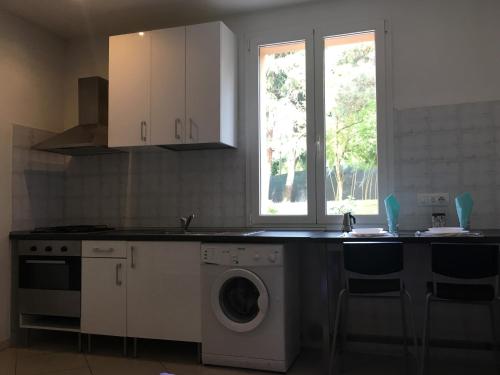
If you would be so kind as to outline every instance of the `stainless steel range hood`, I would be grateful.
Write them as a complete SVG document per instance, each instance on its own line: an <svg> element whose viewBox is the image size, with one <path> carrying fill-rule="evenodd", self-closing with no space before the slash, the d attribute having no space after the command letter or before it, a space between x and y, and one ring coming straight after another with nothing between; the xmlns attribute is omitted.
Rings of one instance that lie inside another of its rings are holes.
<svg viewBox="0 0 500 375"><path fill-rule="evenodd" d="M79 125L63 132L33 146L33 149L74 156L104 154L122 152L120 150L108 148L108 81L100 77L88 77L78 79L78 101Z"/></svg>

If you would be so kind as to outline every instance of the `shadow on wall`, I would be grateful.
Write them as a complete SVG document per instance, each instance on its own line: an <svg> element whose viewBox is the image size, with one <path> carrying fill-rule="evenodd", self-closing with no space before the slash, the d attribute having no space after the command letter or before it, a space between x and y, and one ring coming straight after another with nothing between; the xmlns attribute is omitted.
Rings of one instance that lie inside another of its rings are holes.
<svg viewBox="0 0 500 375"><path fill-rule="evenodd" d="M64 199L64 180L67 157L34 150L30 148L35 144L54 134L51 132L34 129L14 124L13 128L12 185L12 230L24 230L39 226L62 225L64 217L63 203Z"/></svg>
<svg viewBox="0 0 500 375"><path fill-rule="evenodd" d="M13 174L12 179L13 203L12 230L26 230L38 226L91 224L105 224L116 227L127 226L148 226L173 227L179 225L178 217L195 212L197 216L194 226L213 227L245 227L245 157L243 149L231 150L207 150L183 152L176 152L155 148L140 150L129 153L73 157L32 150L33 145L53 134L49 132L16 125L13 129Z"/></svg>

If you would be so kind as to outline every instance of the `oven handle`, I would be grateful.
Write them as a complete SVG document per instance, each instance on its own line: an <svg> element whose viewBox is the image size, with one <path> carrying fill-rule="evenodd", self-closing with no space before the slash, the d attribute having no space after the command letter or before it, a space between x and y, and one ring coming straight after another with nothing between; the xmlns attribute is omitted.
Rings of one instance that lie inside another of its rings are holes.
<svg viewBox="0 0 500 375"><path fill-rule="evenodd" d="M25 263L28 264L59 264L61 265L66 264L66 261L62 260L25 260Z"/></svg>

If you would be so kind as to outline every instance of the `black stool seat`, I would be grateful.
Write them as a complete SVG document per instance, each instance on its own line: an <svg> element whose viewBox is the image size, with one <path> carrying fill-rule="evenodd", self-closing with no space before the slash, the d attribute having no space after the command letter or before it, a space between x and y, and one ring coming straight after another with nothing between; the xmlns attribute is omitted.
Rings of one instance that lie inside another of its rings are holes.
<svg viewBox="0 0 500 375"><path fill-rule="evenodd" d="M355 294L373 294L382 293L399 292L401 289L401 279L365 279L349 278L349 285L350 293Z"/></svg>
<svg viewBox="0 0 500 375"><path fill-rule="evenodd" d="M484 302L491 302L495 297L495 288L489 284L462 284L439 282L436 283L436 292L434 295L433 282L430 280L427 284L427 292L431 294L438 299L459 301Z"/></svg>

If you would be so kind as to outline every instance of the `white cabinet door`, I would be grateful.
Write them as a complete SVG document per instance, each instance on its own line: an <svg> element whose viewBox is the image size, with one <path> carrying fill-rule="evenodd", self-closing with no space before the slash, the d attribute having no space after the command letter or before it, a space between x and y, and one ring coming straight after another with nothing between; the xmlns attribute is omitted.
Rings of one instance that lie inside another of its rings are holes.
<svg viewBox="0 0 500 375"><path fill-rule="evenodd" d="M127 274L127 336L133 337L195 342L201 342L201 302L200 279L200 242L130 242L129 246Z"/></svg>
<svg viewBox="0 0 500 375"><path fill-rule="evenodd" d="M150 107L151 37L150 32L112 36L109 40L109 137L108 142L110 147L124 147L145 145L149 143Z"/></svg>
<svg viewBox="0 0 500 375"><path fill-rule="evenodd" d="M186 130L187 134L186 143L203 143L224 144L230 146L236 146L236 136L235 132L236 118L237 68L237 44L235 35L221 22L213 22L198 25L188 26L186 30Z"/></svg>
<svg viewBox="0 0 500 375"><path fill-rule="evenodd" d="M186 121L187 143L216 143L220 141L220 73L220 22L214 22L197 25L188 26L186 33Z"/></svg>
<svg viewBox="0 0 500 375"><path fill-rule="evenodd" d="M81 300L81 329L83 333L108 335L115 336L126 336L126 260L114 258L82 258L82 277Z"/></svg>
<svg viewBox="0 0 500 375"><path fill-rule="evenodd" d="M185 41L186 27L181 27L151 31L152 44L151 59L151 145L164 145L184 143L185 133L184 129L185 119Z"/></svg>

